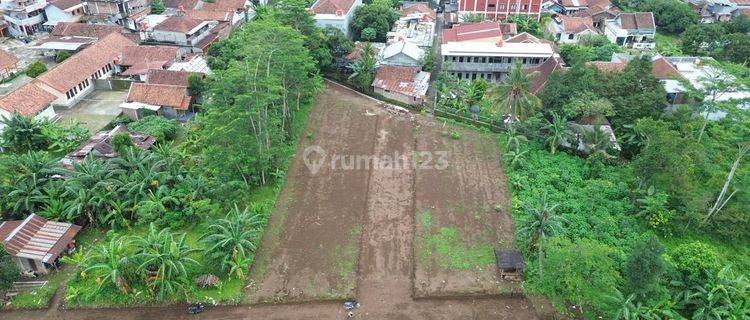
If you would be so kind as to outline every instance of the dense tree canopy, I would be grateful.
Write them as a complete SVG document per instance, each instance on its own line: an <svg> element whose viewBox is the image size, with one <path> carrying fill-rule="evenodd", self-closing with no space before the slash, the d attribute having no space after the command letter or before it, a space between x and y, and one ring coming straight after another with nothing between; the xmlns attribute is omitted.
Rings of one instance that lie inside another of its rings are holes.
<svg viewBox="0 0 750 320"><path fill-rule="evenodd" d="M387 33L391 30L392 25L398 20L399 14L393 7L375 1L373 4L361 6L356 9L350 25L350 29L355 38L359 40L381 42L385 42ZM372 31L364 32L367 30L374 30L375 34L373 38L371 34Z"/></svg>
<svg viewBox="0 0 750 320"><path fill-rule="evenodd" d="M653 12L655 21L657 25L660 29L669 33L680 33L690 26L698 23L699 19L698 15L691 7L688 3L678 0L650 0L646 1L637 1L636 7L638 11L649 12Z"/></svg>

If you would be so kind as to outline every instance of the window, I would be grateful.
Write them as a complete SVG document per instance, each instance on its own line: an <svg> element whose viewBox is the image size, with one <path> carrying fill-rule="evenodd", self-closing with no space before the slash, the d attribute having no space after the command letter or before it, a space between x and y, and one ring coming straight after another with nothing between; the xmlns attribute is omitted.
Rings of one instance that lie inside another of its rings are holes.
<svg viewBox="0 0 750 320"><path fill-rule="evenodd" d="M522 5L522 10L526 11L527 9L528 11L528 5L524 5L526 4Z"/></svg>
<svg viewBox="0 0 750 320"><path fill-rule="evenodd" d="M527 64L527 58L523 58L522 60L522 64Z"/></svg>
<svg viewBox="0 0 750 320"><path fill-rule="evenodd" d="M463 74L462 73L458 73L457 77L458 77L459 80L463 79L462 75L463 77Z"/></svg>
<svg viewBox="0 0 750 320"><path fill-rule="evenodd" d="M452 61L455 62L456 62L457 58L456 56L452 56Z"/></svg>
<svg viewBox="0 0 750 320"><path fill-rule="evenodd" d="M495 8L495 4L488 4L488 9L494 9Z"/></svg>
<svg viewBox="0 0 750 320"><path fill-rule="evenodd" d="M71 98L69 90L67 93L66 91L66 98L69 99Z"/></svg>
<svg viewBox="0 0 750 320"><path fill-rule="evenodd" d="M498 8L500 9L498 10L505 10L505 5L504 4L500 4Z"/></svg>
<svg viewBox="0 0 750 320"><path fill-rule="evenodd" d="M463 62L464 61L463 57L459 57L459 62Z"/></svg>
<svg viewBox="0 0 750 320"><path fill-rule="evenodd" d="M574 34L569 34L568 37L569 40L573 40L574 38Z"/></svg>
<svg viewBox="0 0 750 320"><path fill-rule="evenodd" d="M482 57L481 60L482 63L486 63L487 62L487 58L486 57Z"/></svg>
<svg viewBox="0 0 750 320"><path fill-rule="evenodd" d="M476 73L472 73L472 80L475 80L477 78L477 74Z"/></svg>
<svg viewBox="0 0 750 320"><path fill-rule="evenodd" d="M512 4L510 7L511 10L515 10L516 8L516 4Z"/></svg>
<svg viewBox="0 0 750 320"><path fill-rule="evenodd" d="M478 63L479 61L479 57L474 57L473 61L474 63Z"/></svg>

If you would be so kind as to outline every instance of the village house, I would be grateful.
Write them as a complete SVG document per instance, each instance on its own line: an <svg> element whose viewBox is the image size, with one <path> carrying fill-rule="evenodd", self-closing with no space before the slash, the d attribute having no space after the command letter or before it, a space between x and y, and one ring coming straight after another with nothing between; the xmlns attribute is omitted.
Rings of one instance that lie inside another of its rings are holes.
<svg viewBox="0 0 750 320"><path fill-rule="evenodd" d="M485 22L456 24L451 28L447 29L443 29L442 43L445 44L449 42L496 42L500 40L507 39L517 35L517 27L515 23L503 23L495 21L483 21Z"/></svg>
<svg viewBox="0 0 750 320"><path fill-rule="evenodd" d="M197 1L196 4L186 11L185 15L191 18L201 20L213 20L221 22L228 22L233 27L242 24L251 18L254 13L251 8L250 2L246 0L217 0L211 2Z"/></svg>
<svg viewBox="0 0 750 320"><path fill-rule="evenodd" d="M560 43L577 43L585 36L597 35L598 32L594 25L591 17L576 17L557 14L553 16L547 25L547 29L555 38Z"/></svg>
<svg viewBox="0 0 750 320"><path fill-rule="evenodd" d="M30 36L44 30L44 24L46 21L44 13L44 9L48 4L46 0L12 0L0 2L0 10L3 14L3 18L8 27L7 32L14 37L19 37Z"/></svg>
<svg viewBox="0 0 750 320"><path fill-rule="evenodd" d="M527 15L537 19L540 19L542 0L458 0L458 19L460 23L466 15L481 15L490 20L503 20L508 16L516 14Z"/></svg>
<svg viewBox="0 0 750 320"><path fill-rule="evenodd" d="M156 138L147 134L143 133L129 131L124 125L118 125L110 130L102 131L98 132L81 145L75 150L66 155L60 162L63 167L72 170L74 163L82 163L89 155L99 159L112 159L119 155L112 143L112 138L118 133L122 132L127 133L135 147L146 150L152 147L156 143Z"/></svg>
<svg viewBox="0 0 750 320"><path fill-rule="evenodd" d="M36 46L31 48L37 49L54 51L59 50L74 52L78 51L98 41L98 40L111 33L120 33L127 37L134 39L133 35L138 35L125 33L123 26L115 25L89 24L78 22L58 22L51 31L49 37Z"/></svg>
<svg viewBox="0 0 750 320"><path fill-rule="evenodd" d="M410 66L421 66L425 51L414 44L404 41L399 41L386 46L383 50L379 52L378 61L381 64L387 65Z"/></svg>
<svg viewBox="0 0 750 320"><path fill-rule="evenodd" d="M323 28L329 25L340 30L346 35L350 35L349 26L353 17L355 9L362 4L362 0L316 0L309 9L309 12L313 13L317 26Z"/></svg>
<svg viewBox="0 0 750 320"><path fill-rule="evenodd" d="M94 21L98 21L106 23L111 23L121 25L131 30L137 30L137 21L146 15L150 13L150 2L147 0L87 0L87 19Z"/></svg>
<svg viewBox="0 0 750 320"><path fill-rule="evenodd" d="M540 65L555 54L552 44L546 41L538 39L527 33L522 33L506 39L494 40L498 37L485 38L481 35L470 36L454 39L444 37L441 53L444 62L443 69L448 73L460 79L483 79L492 83L501 81L508 73L513 65L519 61L524 68L534 67Z"/></svg>
<svg viewBox="0 0 750 320"><path fill-rule="evenodd" d="M592 19L594 27L603 32L606 20L614 19L623 12L609 0L592 0L588 2L588 7L584 10L577 11L569 15L579 17L589 17Z"/></svg>
<svg viewBox="0 0 750 320"><path fill-rule="evenodd" d="M141 32L142 39L148 41L173 44L183 47L189 48L194 52L202 52L203 48L207 48L203 40L207 38L214 41L217 37L211 37L212 33L212 29L219 25L218 21L194 19L186 16L173 16L167 18L146 31Z"/></svg>
<svg viewBox="0 0 750 320"><path fill-rule="evenodd" d="M25 220L0 221L0 238L7 253L14 258L23 274L30 275L45 274L59 266L59 259L62 255L73 252L75 248L75 237L82 228L74 224L51 221L32 213Z"/></svg>
<svg viewBox="0 0 750 320"><path fill-rule="evenodd" d="M48 2L50 3L45 8L45 15L48 21L43 24L48 27L53 27L62 22L77 22L81 20L85 13L85 4L80 0L56 0Z"/></svg>
<svg viewBox="0 0 750 320"><path fill-rule="evenodd" d="M388 98L410 105L419 105L425 102L425 97L427 92L430 76L430 72L421 71L419 67L409 66L397 66L385 65L378 68L372 84L374 92Z"/></svg>
<svg viewBox="0 0 750 320"><path fill-rule="evenodd" d="M181 61L184 50L173 46L159 46L130 46L124 47L119 55L118 65L122 71L118 75L141 81L146 81L150 70L159 70L168 68L173 63L177 61Z"/></svg>
<svg viewBox="0 0 750 320"><path fill-rule="evenodd" d="M184 71L194 73L207 74L205 75L211 74L211 71L204 56L197 54L187 54L181 61L177 61L173 63L169 66L167 70L174 71Z"/></svg>
<svg viewBox="0 0 750 320"><path fill-rule="evenodd" d="M604 33L610 41L620 46L637 49L653 49L655 46L655 41L656 27L653 14L650 12L638 12L636 13L622 13L613 19L605 21L605 26Z"/></svg>
<svg viewBox="0 0 750 320"><path fill-rule="evenodd" d="M55 96L41 89L32 83L27 84L11 92L4 96L0 97L0 118L10 118L14 113L18 113L23 116L27 117L31 117L37 120L54 120L57 116L54 109L51 104L55 100ZM0 132L2 132L5 125L0 122Z"/></svg>
<svg viewBox="0 0 750 320"><path fill-rule="evenodd" d="M118 33L110 33L94 44L84 49L37 77L36 85L57 97L52 104L56 106L71 107L94 89L93 82L98 79L106 79L118 72L117 59L124 48L135 45L131 40Z"/></svg>
<svg viewBox="0 0 750 320"><path fill-rule="evenodd" d="M129 92L125 102L120 105L123 111L123 114L134 120L138 120L142 115L144 110L150 110L164 117L183 121L188 119L193 115L189 109L192 99L187 89L188 85L188 79L192 73L188 72L157 70L151 70L147 83L135 83L131 84Z"/></svg>
<svg viewBox="0 0 750 320"><path fill-rule="evenodd" d="M19 63L19 59L11 54L4 50L0 50L0 81L1 81L10 77L18 72Z"/></svg>
<svg viewBox="0 0 750 320"><path fill-rule="evenodd" d="M422 48L428 48L432 46L434 37L435 27L435 12L423 4L413 5L401 12L401 17L396 22L392 31L387 33L387 43L391 43L401 41L405 41L416 45Z"/></svg>
<svg viewBox="0 0 750 320"><path fill-rule="evenodd" d="M699 14L701 23L713 23L727 21L742 14L743 9L746 10L750 9L750 1L736 0L689 0L688 2L695 11Z"/></svg>

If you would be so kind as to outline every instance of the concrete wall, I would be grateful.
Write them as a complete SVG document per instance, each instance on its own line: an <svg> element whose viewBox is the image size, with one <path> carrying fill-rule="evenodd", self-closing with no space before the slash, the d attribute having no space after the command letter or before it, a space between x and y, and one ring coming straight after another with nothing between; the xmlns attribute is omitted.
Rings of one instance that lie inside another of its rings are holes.
<svg viewBox="0 0 750 320"><path fill-rule="evenodd" d="M409 105L419 105L423 103L423 99L420 98L416 99L413 97L396 92L391 91L387 91L383 89L379 88L374 88L374 92L383 96L389 99L395 100Z"/></svg>

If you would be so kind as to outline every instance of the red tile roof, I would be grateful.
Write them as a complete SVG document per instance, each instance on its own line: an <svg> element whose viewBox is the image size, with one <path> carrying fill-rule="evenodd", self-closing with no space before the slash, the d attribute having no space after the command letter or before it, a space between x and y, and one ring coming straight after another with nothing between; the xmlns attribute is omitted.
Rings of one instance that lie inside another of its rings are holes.
<svg viewBox="0 0 750 320"><path fill-rule="evenodd" d="M318 0L311 8L314 13L321 14L337 14L344 15L350 11L356 0Z"/></svg>
<svg viewBox="0 0 750 320"><path fill-rule="evenodd" d="M531 86L530 90L535 93L542 89L543 87L549 79L550 75L555 71L564 69L564 63L562 59L558 56L553 56L540 65L527 69L525 72L530 74L536 72L536 73L531 80Z"/></svg>
<svg viewBox="0 0 750 320"><path fill-rule="evenodd" d="M2 240L5 248L8 253L13 256L41 261L45 263L52 263L66 248L81 228L81 227L74 224L50 221L34 214L32 214L24 220Z"/></svg>
<svg viewBox="0 0 750 320"><path fill-rule="evenodd" d="M634 13L624 13L619 15L621 27L626 30L645 29L654 29L655 25L653 13L649 12L638 12Z"/></svg>
<svg viewBox="0 0 750 320"><path fill-rule="evenodd" d="M179 47L171 46L162 46L158 45L154 46L136 46L132 45L122 48L122 52L121 59L119 64L126 66L133 66L137 64L142 64L152 62L157 62L166 61L170 62L178 60Z"/></svg>
<svg viewBox="0 0 750 320"><path fill-rule="evenodd" d="M524 32L512 37L505 40L505 42L512 43L541 43L546 41L541 40L534 36L526 32Z"/></svg>
<svg viewBox="0 0 750 320"><path fill-rule="evenodd" d="M133 83L130 88L127 99L128 102L138 102L151 105L172 107L179 110L186 110L189 106L191 97L187 95L187 91L186 87L173 85L157 84Z"/></svg>
<svg viewBox="0 0 750 320"><path fill-rule="evenodd" d="M236 11L241 9L245 9L245 0L216 0L212 2L205 2L204 0L202 7L199 9L207 11Z"/></svg>
<svg viewBox="0 0 750 320"><path fill-rule="evenodd" d="M184 16L173 16L166 19L157 25L153 29L155 30L177 32L182 33L186 33L190 31L205 21Z"/></svg>
<svg viewBox="0 0 750 320"><path fill-rule="evenodd" d="M83 37L100 38L114 32L120 32L123 30L123 26L113 25L100 25L80 23L60 22L54 27L51 33L52 36L57 36L61 37L68 36L76 36Z"/></svg>
<svg viewBox="0 0 750 320"><path fill-rule="evenodd" d="M48 4L54 6L62 10L66 10L75 6L83 4L81 0L57 0L48 2Z"/></svg>
<svg viewBox="0 0 750 320"><path fill-rule="evenodd" d="M423 13L427 16L433 20L435 20L437 16L436 11L432 9L430 9L428 5L423 3L418 3L410 6L401 10L401 16L404 17L410 14L415 13Z"/></svg>
<svg viewBox="0 0 750 320"><path fill-rule="evenodd" d="M556 16L561 20L564 30L568 33L579 33L588 30L596 32L593 21L591 17L577 17L561 15Z"/></svg>
<svg viewBox="0 0 750 320"><path fill-rule="evenodd" d="M188 78L194 73L183 71L157 70L150 70L148 78L148 84L157 84L174 85L187 87L189 83Z"/></svg>
<svg viewBox="0 0 750 320"><path fill-rule="evenodd" d="M592 66L603 72L621 72L625 70L627 63L623 62L615 62L595 61L585 63L590 66Z"/></svg>
<svg viewBox="0 0 750 320"><path fill-rule="evenodd" d="M54 95L38 87L32 82L25 85L15 90L0 98L0 108L11 113L17 112L24 116L30 116L34 115L45 108L57 98Z"/></svg>
<svg viewBox="0 0 750 320"><path fill-rule="evenodd" d="M66 92L86 79L109 63L113 63L124 47L135 45L132 41L118 33L110 33L103 38L92 45L75 54L61 63L36 78L48 86L62 93Z"/></svg>
<svg viewBox="0 0 750 320"><path fill-rule="evenodd" d="M444 29L442 40L443 44L450 42L457 42L468 41L486 38L498 37L502 37L502 30L499 22L493 21L486 21L484 22L454 25L451 29Z"/></svg>
<svg viewBox="0 0 750 320"><path fill-rule="evenodd" d="M17 64L19 61L19 59L11 54L4 50L0 50L0 70L7 70L17 68Z"/></svg>
<svg viewBox="0 0 750 320"><path fill-rule="evenodd" d="M683 78L679 71L678 71L674 65L673 65L663 57L658 57L651 62L653 62L652 69L652 74L657 78L663 80L673 79L678 78Z"/></svg>
<svg viewBox="0 0 750 320"><path fill-rule="evenodd" d="M195 9L191 10L186 10L185 16L197 20L206 20L227 21L231 21L234 15L235 10L224 11L202 10L198 10Z"/></svg>
<svg viewBox="0 0 750 320"><path fill-rule="evenodd" d="M578 7L582 6L584 7L589 5L588 1L586 0L578 0L574 2L573 0L562 0L561 3L564 7Z"/></svg>
<svg viewBox="0 0 750 320"><path fill-rule="evenodd" d="M375 87L382 89L396 92L407 95L413 95L415 84L414 82L417 75L420 71L419 67L396 66L390 65L384 65L378 68L377 72L372 85Z"/></svg>

